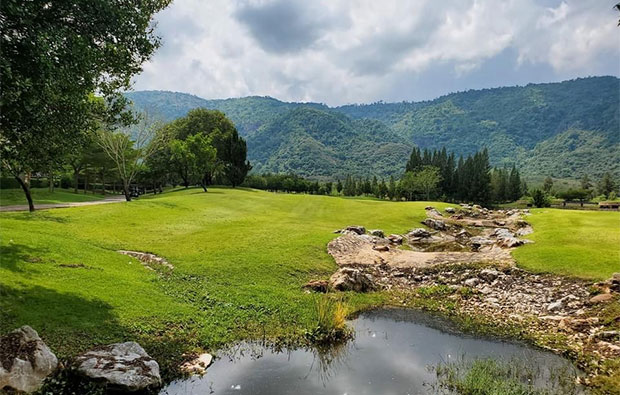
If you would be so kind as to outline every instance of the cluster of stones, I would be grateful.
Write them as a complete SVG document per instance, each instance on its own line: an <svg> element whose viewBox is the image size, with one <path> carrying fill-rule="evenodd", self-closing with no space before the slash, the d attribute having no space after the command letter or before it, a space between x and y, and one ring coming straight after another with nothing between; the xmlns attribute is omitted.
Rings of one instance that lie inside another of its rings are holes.
<svg viewBox="0 0 620 395"><path fill-rule="evenodd" d="M452 261L438 266L406 267L391 264L389 253L381 253L375 264L356 264L356 260L346 261L328 281L317 281L307 284L308 289L323 292L331 290L364 292L380 289L414 290L421 287L442 285L453 291L442 297L459 300L458 307L465 314L482 315L494 322L513 323L543 333L560 332L569 339L569 345L576 351L588 351L604 358L620 358L620 332L606 329L596 316L597 306L620 299L620 273L616 273L610 280L595 284L563 277L530 273L515 267L511 261L499 266L466 265ZM462 205L457 208L446 208L447 217L433 207L426 207L427 218L422 222L428 228L416 228L403 235L386 235L380 230L367 231L363 226L356 225L337 230L343 237L334 240L341 246L354 245L355 241L372 243L376 251L387 251L405 243L420 255L440 244L453 243L465 248L466 253L490 251L506 252L528 241L518 237L532 232L531 227L522 218L529 210L490 210L477 206ZM445 258L460 254L453 251L439 256ZM593 285L599 290L596 295L591 294Z"/></svg>
<svg viewBox="0 0 620 395"><path fill-rule="evenodd" d="M164 267L171 270L175 267L171 264L164 258L151 253L141 252L135 251L119 250L118 253L125 255L130 256L139 260L147 269L152 270L156 267Z"/></svg>
<svg viewBox="0 0 620 395"><path fill-rule="evenodd" d="M117 392L136 392L158 389L162 383L158 364L136 341L111 344L80 354L69 367L85 379L98 382L108 391ZM58 359L50 349L41 339L35 330L28 326L24 326L0 338L0 390L16 391L22 393L32 393L40 389L46 379L60 368ZM181 369L190 374L204 374L212 359L211 355L203 354L184 364Z"/></svg>

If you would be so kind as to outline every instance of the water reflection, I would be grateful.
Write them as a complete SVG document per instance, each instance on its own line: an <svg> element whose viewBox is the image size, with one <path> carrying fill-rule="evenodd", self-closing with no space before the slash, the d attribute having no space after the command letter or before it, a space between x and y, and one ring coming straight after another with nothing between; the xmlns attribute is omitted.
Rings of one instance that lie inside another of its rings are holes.
<svg viewBox="0 0 620 395"><path fill-rule="evenodd" d="M356 333L354 340L346 344L324 349L273 350L254 344L242 343L228 350L218 352L218 358L203 378L196 377L171 383L161 394L290 394L294 395L321 394L426 394L433 389L435 374L429 367L442 363L479 357L488 357L519 360L537 368L539 381L543 383L558 369L575 370L567 361L555 355L517 343L511 343L460 334L449 321L424 313L407 310L388 309L365 313L351 323Z"/></svg>

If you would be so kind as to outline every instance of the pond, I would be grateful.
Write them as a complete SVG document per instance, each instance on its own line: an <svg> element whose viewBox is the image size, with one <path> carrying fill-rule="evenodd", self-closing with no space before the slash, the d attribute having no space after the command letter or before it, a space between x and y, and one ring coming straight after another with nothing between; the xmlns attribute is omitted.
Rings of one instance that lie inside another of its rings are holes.
<svg viewBox="0 0 620 395"><path fill-rule="evenodd" d="M304 349L277 351L254 344L244 343L225 351L219 351L217 360L210 366L206 375L172 382L160 393L169 395L186 394L267 394L271 395L284 394L298 395L323 394L432 394L437 375L431 367L448 362L464 362L478 358L490 358L520 362L525 366L536 370L537 384L543 385L559 372L565 372L573 375L579 373L568 361L554 354L517 342L509 342L463 334L448 320L419 311L399 309L382 309L364 313L350 323L355 330L355 338L347 344L335 347L326 352Z"/></svg>

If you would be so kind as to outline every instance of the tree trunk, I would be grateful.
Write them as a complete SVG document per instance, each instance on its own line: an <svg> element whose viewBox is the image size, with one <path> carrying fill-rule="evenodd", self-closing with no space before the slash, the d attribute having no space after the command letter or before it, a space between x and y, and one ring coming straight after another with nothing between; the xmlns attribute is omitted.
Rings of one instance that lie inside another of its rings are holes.
<svg viewBox="0 0 620 395"><path fill-rule="evenodd" d="M84 189L84 194L87 194L88 186L88 173L86 168L85 172L85 176Z"/></svg>
<svg viewBox="0 0 620 395"><path fill-rule="evenodd" d="M74 193L77 194L78 192L79 173L79 169L74 169Z"/></svg>
<svg viewBox="0 0 620 395"><path fill-rule="evenodd" d="M131 201L131 195L129 190L129 186L124 180L123 184L124 196L125 194L126 201Z"/></svg>
<svg viewBox="0 0 620 395"><path fill-rule="evenodd" d="M102 186L102 195L104 196L106 195L105 178L105 170L103 170L101 174Z"/></svg>
<svg viewBox="0 0 620 395"><path fill-rule="evenodd" d="M49 192L53 192L53 172L50 170L48 177L48 190Z"/></svg>
<svg viewBox="0 0 620 395"><path fill-rule="evenodd" d="M30 186L29 188L29 183L23 180L22 179L22 178L17 175L14 176L22 188L26 196L26 198L28 202L29 210L30 212L34 212L35 210L34 204L31 195Z"/></svg>

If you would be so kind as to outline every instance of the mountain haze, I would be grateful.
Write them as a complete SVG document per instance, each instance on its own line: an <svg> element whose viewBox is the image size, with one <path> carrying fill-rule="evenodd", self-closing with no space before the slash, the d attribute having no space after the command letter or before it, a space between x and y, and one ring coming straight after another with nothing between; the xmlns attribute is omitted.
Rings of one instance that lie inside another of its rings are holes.
<svg viewBox="0 0 620 395"><path fill-rule="evenodd" d="M190 109L200 107L222 111L233 121L248 144L248 156L256 171L293 172L303 176L322 179L341 177L347 174L387 176L400 174L413 145L432 149L444 147L457 154L467 155L483 147L488 147L492 165L499 166L516 164L528 175L551 175L557 177L577 178L585 174L596 178L608 170L620 179L620 79L613 77L589 77L564 82L457 92L426 102L379 103L330 107L316 103L288 103L269 97L249 97L219 100L207 100L188 94L163 91L145 91L126 93L138 110L145 110L165 120L171 120L185 115Z"/></svg>

